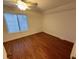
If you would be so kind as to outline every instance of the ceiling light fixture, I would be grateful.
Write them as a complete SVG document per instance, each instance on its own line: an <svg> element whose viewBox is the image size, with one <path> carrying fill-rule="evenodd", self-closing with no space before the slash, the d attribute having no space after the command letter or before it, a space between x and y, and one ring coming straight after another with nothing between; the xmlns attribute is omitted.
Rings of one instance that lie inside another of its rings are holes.
<svg viewBox="0 0 79 59"><path fill-rule="evenodd" d="M19 9L25 11L23 10L30 9L28 5L22 1L20 0L18 0L17 3L18 4L16 4Z"/></svg>

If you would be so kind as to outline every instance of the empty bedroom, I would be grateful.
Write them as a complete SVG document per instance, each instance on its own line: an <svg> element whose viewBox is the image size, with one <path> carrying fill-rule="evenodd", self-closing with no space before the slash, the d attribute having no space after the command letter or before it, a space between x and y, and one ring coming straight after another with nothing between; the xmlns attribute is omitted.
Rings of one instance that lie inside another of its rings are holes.
<svg viewBox="0 0 79 59"><path fill-rule="evenodd" d="M4 51L3 49L4 56L3 54L4 59L76 59L76 45L75 47L76 39L76 0L3 0L3 43Z"/></svg>

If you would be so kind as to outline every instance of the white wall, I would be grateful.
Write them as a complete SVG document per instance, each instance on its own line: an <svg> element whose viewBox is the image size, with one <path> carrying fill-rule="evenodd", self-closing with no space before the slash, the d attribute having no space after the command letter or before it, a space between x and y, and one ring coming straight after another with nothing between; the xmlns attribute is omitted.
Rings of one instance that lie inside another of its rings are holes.
<svg viewBox="0 0 79 59"><path fill-rule="evenodd" d="M76 14L75 9L75 3L73 2L59 7L57 7L57 8L46 11L44 13L45 17L44 15L44 19L43 23L44 21L43 27L43 31L55 36L56 36L63 39L71 42L75 42L76 38L76 17L75 12Z"/></svg>
<svg viewBox="0 0 79 59"><path fill-rule="evenodd" d="M76 43L75 43L72 50L70 57L72 59L72 57L76 57Z"/></svg>
<svg viewBox="0 0 79 59"><path fill-rule="evenodd" d="M7 54L5 48L3 46L3 55L4 53L3 59L8 59L7 56Z"/></svg>
<svg viewBox="0 0 79 59"><path fill-rule="evenodd" d="M15 33L11 34L7 32L7 30L6 25L4 20L4 34L3 32L4 36L3 39L4 37L4 42L16 39L22 37L33 34L39 32L43 31L42 30L42 17L41 13L33 11L26 11L28 12L23 12L24 14L28 14L27 15L29 19L28 18L29 27L28 31L24 32ZM10 10L12 9L7 8L3 10L6 12L14 12ZM15 10L13 11L17 11L13 13L20 13L18 11Z"/></svg>

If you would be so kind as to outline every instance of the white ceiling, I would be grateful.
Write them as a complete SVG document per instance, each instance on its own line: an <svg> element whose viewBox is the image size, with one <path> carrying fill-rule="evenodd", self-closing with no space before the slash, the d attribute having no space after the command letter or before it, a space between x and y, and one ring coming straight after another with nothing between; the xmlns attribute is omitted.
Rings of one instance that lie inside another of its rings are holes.
<svg viewBox="0 0 79 59"><path fill-rule="evenodd" d="M73 2L75 3L76 0L25 0L28 1L34 2L38 3L38 7L43 11L45 11L49 9L53 8L66 4ZM12 6L11 5L11 4L16 2L18 0L3 0L4 4Z"/></svg>

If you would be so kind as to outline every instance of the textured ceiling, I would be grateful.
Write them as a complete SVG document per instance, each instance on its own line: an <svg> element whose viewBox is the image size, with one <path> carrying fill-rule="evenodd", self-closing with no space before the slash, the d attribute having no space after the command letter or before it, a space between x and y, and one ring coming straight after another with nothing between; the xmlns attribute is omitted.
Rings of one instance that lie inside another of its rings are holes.
<svg viewBox="0 0 79 59"><path fill-rule="evenodd" d="M49 9L57 7L68 3L74 2L74 4L76 0L25 0L28 1L34 2L38 3L38 7L43 11L45 11ZM16 4L14 3L18 0L3 0L4 4L6 5L10 5L11 7L11 4Z"/></svg>

